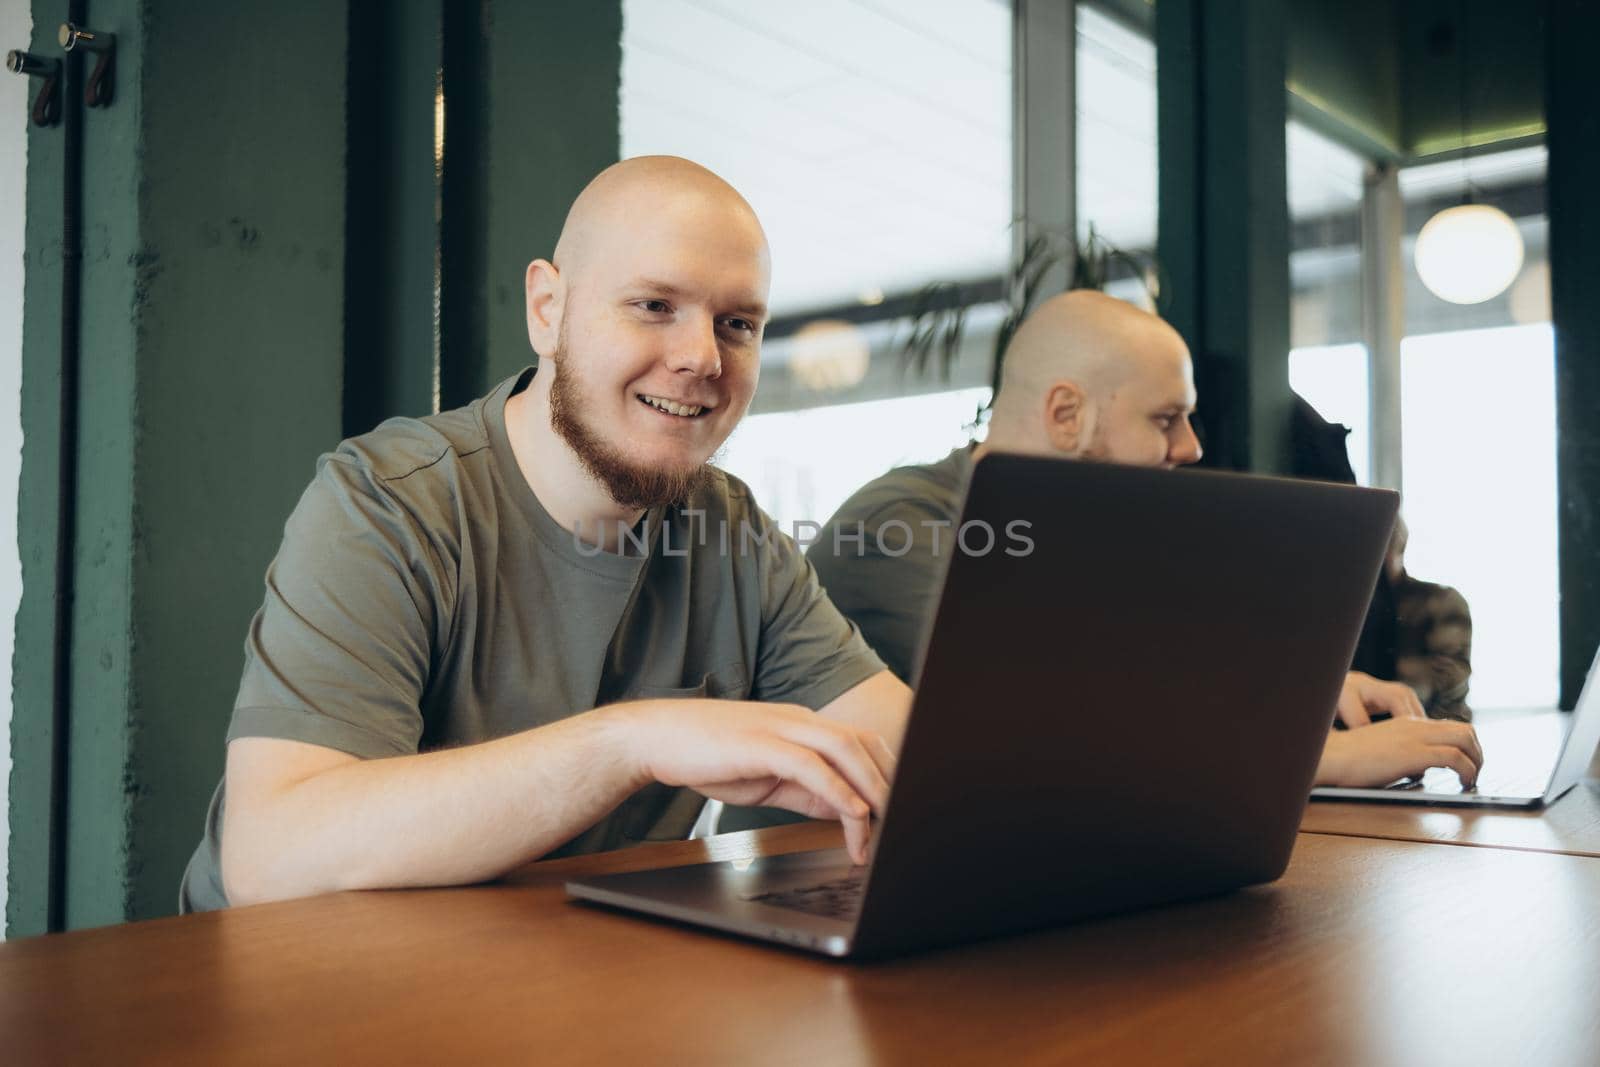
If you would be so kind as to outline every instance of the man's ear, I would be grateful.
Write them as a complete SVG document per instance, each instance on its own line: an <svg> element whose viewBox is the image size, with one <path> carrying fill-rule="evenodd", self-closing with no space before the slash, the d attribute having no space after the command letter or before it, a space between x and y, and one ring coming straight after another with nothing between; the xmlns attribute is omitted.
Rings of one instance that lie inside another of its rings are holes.
<svg viewBox="0 0 1600 1067"><path fill-rule="evenodd" d="M1086 393L1078 383L1064 379L1053 384L1046 393L1043 413L1045 434L1052 449L1067 455L1078 455L1088 443L1092 418Z"/></svg>
<svg viewBox="0 0 1600 1067"><path fill-rule="evenodd" d="M525 302L527 329L531 346L541 359L547 358L557 349L566 295L565 281L556 266L548 260L536 259L528 265L525 276Z"/></svg>

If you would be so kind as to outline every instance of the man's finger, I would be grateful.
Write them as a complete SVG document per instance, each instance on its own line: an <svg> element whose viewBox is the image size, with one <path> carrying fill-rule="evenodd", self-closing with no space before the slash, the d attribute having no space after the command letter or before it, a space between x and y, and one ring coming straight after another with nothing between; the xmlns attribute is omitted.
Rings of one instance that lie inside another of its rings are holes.
<svg viewBox="0 0 1600 1067"><path fill-rule="evenodd" d="M868 732L869 746L875 760L887 779L892 783L893 778L898 762L897 757L888 742L882 735L875 732Z"/></svg>
<svg viewBox="0 0 1600 1067"><path fill-rule="evenodd" d="M790 743L815 752L830 765L871 808L881 814L888 795L887 778L855 731L837 726L824 720L814 718L810 720L785 723L778 728L778 735Z"/></svg>
<svg viewBox="0 0 1600 1067"><path fill-rule="evenodd" d="M759 806L782 808L813 819L838 819L838 813L830 802L816 795L797 783L785 780L778 783L776 787L761 799Z"/></svg>
<svg viewBox="0 0 1600 1067"><path fill-rule="evenodd" d="M1402 683L1391 683L1375 682L1370 684L1366 698L1366 702L1388 712L1395 718L1426 719L1426 713L1419 699L1410 687Z"/></svg>
<svg viewBox="0 0 1600 1067"><path fill-rule="evenodd" d="M1363 706L1363 712L1369 716L1373 712L1385 713L1394 718L1408 718L1421 719L1426 717L1420 702L1411 688L1403 683L1382 681L1352 672L1350 689Z"/></svg>
<svg viewBox="0 0 1600 1067"><path fill-rule="evenodd" d="M834 768L817 751L775 739L768 749L768 759L771 772L779 777L796 783L829 805L834 816L841 819L855 818L864 820L870 816L871 807Z"/></svg>
<svg viewBox="0 0 1600 1067"><path fill-rule="evenodd" d="M862 866L866 864L868 859L868 843L870 832L870 824L868 818L854 818L848 817L842 819L846 848L851 860L855 865Z"/></svg>
<svg viewBox="0 0 1600 1067"><path fill-rule="evenodd" d="M1458 775L1464 787L1471 788L1476 782L1478 769L1465 752L1459 748L1449 745L1431 747L1427 753L1431 766L1448 767Z"/></svg>
<svg viewBox="0 0 1600 1067"><path fill-rule="evenodd" d="M877 777L882 783L882 796L874 802L874 810L880 817L886 804L894 770L894 762L886 744L880 736L868 730L851 730L853 735L867 761L871 763L877 773Z"/></svg>
<svg viewBox="0 0 1600 1067"><path fill-rule="evenodd" d="M1481 769L1484 757L1480 742L1474 729L1467 724L1452 722L1436 722L1433 740L1437 743L1450 745L1463 751L1472 761L1475 768Z"/></svg>
<svg viewBox="0 0 1600 1067"><path fill-rule="evenodd" d="M1337 708L1338 717L1348 727L1352 729L1368 725L1371 721L1364 704L1358 692L1353 692L1349 687L1342 691Z"/></svg>
<svg viewBox="0 0 1600 1067"><path fill-rule="evenodd" d="M1416 692L1409 687L1411 686L1404 686L1407 705L1411 708L1411 716L1419 719L1423 719L1427 718L1426 710Z"/></svg>

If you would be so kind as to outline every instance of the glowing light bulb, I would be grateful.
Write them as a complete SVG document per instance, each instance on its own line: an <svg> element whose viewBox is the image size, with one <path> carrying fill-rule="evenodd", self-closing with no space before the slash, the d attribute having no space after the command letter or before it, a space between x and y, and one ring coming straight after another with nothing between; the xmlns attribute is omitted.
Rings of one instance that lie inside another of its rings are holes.
<svg viewBox="0 0 1600 1067"><path fill-rule="evenodd" d="M1415 246L1414 257L1417 271L1426 287L1441 299L1458 304L1477 304L1503 293L1520 271L1524 256L1523 240L1513 220L1498 208L1483 204L1466 204L1440 211L1422 227Z"/></svg>

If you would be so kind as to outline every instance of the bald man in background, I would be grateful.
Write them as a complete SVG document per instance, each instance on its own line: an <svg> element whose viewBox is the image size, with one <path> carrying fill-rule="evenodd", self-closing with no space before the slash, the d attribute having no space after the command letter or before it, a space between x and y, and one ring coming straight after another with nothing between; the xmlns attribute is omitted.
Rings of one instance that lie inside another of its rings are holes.
<svg viewBox="0 0 1600 1067"><path fill-rule="evenodd" d="M881 811L911 696L825 598L800 550L757 509L743 484L706 464L744 414L756 385L770 271L767 240L751 207L719 177L683 159L645 156L601 173L574 201L552 259L534 259L525 273L527 335L540 360L465 408L421 419L394 419L327 454L289 521L246 641L246 663L227 738L226 768L179 896L185 912L347 889L460 884L488 879L535 858L687 836L707 797L842 820L851 856L864 862L871 812Z"/></svg>
<svg viewBox="0 0 1600 1067"><path fill-rule="evenodd" d="M957 546L955 528L974 461L988 450L1169 468L1198 462L1203 451L1189 420L1197 405L1191 360L1181 336L1160 318L1097 291L1077 290L1049 299L1025 320L1008 346L986 440L958 448L938 463L894 469L856 492L825 525L807 552L829 596L898 676L912 681L948 559ZM1483 758L1471 727L1427 720L1415 694L1407 687L1351 671L1341 694L1337 718L1351 730L1330 733L1316 784L1381 785L1435 766L1450 766L1470 785ZM1152 641L1181 638L1180 605L1152 605ZM1094 501L1082 501L1084 521L1094 521ZM1154 646L1129 652L1141 657L1160 650ZM1063 704L1070 704L1070 680L1063 687ZM724 828L740 824L737 817L724 820Z"/></svg>

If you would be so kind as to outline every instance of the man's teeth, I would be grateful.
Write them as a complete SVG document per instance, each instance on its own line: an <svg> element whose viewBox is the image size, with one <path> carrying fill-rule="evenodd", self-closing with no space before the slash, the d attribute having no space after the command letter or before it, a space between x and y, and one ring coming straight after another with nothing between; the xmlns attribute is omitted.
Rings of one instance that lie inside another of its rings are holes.
<svg viewBox="0 0 1600 1067"><path fill-rule="evenodd" d="M662 398L641 395L640 399L647 404L670 414L688 417L696 416L706 409L702 406L686 405Z"/></svg>

